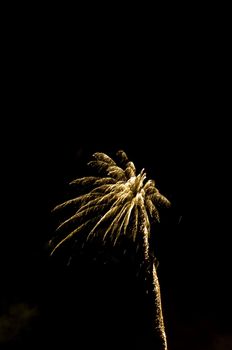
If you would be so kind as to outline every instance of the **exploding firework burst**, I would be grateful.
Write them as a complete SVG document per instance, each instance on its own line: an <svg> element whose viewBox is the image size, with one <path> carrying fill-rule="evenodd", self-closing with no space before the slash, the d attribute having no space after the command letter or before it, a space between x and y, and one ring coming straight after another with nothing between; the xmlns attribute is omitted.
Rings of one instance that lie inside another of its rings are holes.
<svg viewBox="0 0 232 350"><path fill-rule="evenodd" d="M144 168L137 176L134 163L128 160L126 153L118 150L117 155L119 161L119 165L111 158L106 154L98 152L93 154L93 159L88 163L91 167L96 169L101 176L92 176L75 179L70 184L79 186L86 189L86 193L58 205L53 209L54 211L68 207L76 210L72 215L58 226L57 231L62 232L66 232L65 236L60 239L54 246L52 250L52 254L64 243L76 236L82 231L87 229L88 233L86 239L100 234L103 240L110 238L115 244L121 235L125 235L135 241L143 225L149 239L150 231L150 222L154 221L159 223L159 210L160 206L169 206L170 202L158 191L153 180L147 180ZM69 231L74 224L75 228Z"/></svg>
<svg viewBox="0 0 232 350"><path fill-rule="evenodd" d="M142 242L142 251L148 291L154 304L154 328L156 336L159 342L158 349L163 350L167 350L167 343L162 311L160 291L159 283L155 265L150 250L149 242L151 222L159 222L160 218L159 213L160 206L168 207L170 204L169 200L158 191L153 180L147 180L144 169L137 175L133 162L129 161L125 152L121 150L117 152L118 165L114 160L104 153L93 153L93 160L89 161L89 166L97 170L99 176L91 176L79 178L72 181L71 184L78 186L82 189L82 194L72 199L66 201L56 206L53 210L56 211L60 209L69 208L73 211L71 215L58 226L57 231L60 233L51 241L52 249L51 255L66 242L76 237L82 232L86 233L85 240L98 236L105 242L108 238L115 244L120 237L126 237L135 242L137 241Z"/></svg>

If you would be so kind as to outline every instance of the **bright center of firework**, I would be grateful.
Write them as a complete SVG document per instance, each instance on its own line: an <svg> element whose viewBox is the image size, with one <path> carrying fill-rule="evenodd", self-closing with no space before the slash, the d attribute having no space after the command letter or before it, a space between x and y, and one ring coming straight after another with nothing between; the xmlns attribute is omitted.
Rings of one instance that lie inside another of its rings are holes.
<svg viewBox="0 0 232 350"><path fill-rule="evenodd" d="M135 196L141 191L143 187L143 183L146 178L146 173L144 173L144 169L142 169L142 170L138 176L132 176L127 182L127 184L128 186Z"/></svg>

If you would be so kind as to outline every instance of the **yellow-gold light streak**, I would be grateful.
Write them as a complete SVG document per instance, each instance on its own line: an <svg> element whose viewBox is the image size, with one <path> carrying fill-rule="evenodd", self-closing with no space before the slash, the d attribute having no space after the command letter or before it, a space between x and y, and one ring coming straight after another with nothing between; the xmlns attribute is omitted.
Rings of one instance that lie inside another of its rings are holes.
<svg viewBox="0 0 232 350"><path fill-rule="evenodd" d="M114 160L104 153L99 152L93 153L93 159L87 164L94 169L102 176L92 176L75 179L69 184L79 186L83 189L82 190L86 188L86 193L57 205L53 210L55 211L69 207L74 210L73 214L59 225L57 229L58 233L65 231L64 236L58 234L51 242L53 246L51 253L52 254L66 242L76 236L84 229L88 230L86 240L94 236L100 235L99 233L103 231L102 240L109 238L116 244L118 238L122 235L126 235L134 241L140 236L143 242L143 258L145 263L152 266L150 273L152 277L152 286L155 302L155 328L159 335L162 345L162 350L167 350L167 344L162 312L159 282L156 270L155 264L150 262L150 249L149 242L151 221L155 222L159 222L159 209L162 205L168 207L170 204L169 200L158 191L153 180L146 180L146 174L144 168L137 176L135 166L133 162L129 161L125 152L121 150L116 153L120 164L117 164ZM70 224L76 224L75 228L70 230Z"/></svg>

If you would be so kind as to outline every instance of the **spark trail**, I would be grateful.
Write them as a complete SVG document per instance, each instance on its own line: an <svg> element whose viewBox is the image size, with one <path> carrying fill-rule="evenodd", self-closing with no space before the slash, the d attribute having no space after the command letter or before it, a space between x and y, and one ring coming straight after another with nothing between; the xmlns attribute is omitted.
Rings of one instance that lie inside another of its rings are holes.
<svg viewBox="0 0 232 350"><path fill-rule="evenodd" d="M170 206L169 200L159 192L155 185L155 180L147 180L146 174L144 168L136 176L136 169L134 163L129 160L125 152L121 150L116 153L119 165L114 160L104 153L97 152L93 154L93 159L87 164L92 168L98 172L98 176L91 176L74 179L70 184L87 190L80 195L64 202L56 206L53 211L61 210L67 207L73 210L73 214L60 224L57 229L57 235L51 242L52 248L51 255L67 241L72 239L84 230L87 232L86 240L99 235L103 241L110 239L115 245L120 236L125 235L130 238L135 242L140 237L143 243L143 258L146 265L150 266L151 285L153 290L156 310L154 319L156 332L158 330L162 345L161 350L167 350L167 345L162 312L160 292L159 284L155 265L150 263L150 248L149 243L151 223L160 221L159 211L160 207L166 207Z"/></svg>

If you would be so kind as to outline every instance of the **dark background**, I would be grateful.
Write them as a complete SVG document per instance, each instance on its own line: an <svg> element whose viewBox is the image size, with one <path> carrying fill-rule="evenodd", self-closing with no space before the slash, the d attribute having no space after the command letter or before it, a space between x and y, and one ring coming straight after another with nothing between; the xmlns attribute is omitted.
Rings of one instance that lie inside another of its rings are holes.
<svg viewBox="0 0 232 350"><path fill-rule="evenodd" d="M54 232L56 221L50 210L69 195L68 182L74 178L85 174L87 163L95 151L105 152L113 157L118 149L124 149L139 171L144 167L149 178L154 178L160 191L170 199L173 205L164 215L156 237L155 249L159 262L158 272L160 280L165 322L170 349L231 349L230 259L229 184L228 178L229 154L229 128L224 120L227 114L226 101L228 94L226 88L226 47L214 31L197 33L192 26L161 27L155 36L135 32L129 27L121 33L116 25L111 32L99 24L98 31L86 27L69 24L62 27L47 24L46 31L42 23L33 26L21 24L19 32L16 27L7 37L3 71L4 75L2 132L2 198L0 326L0 341L3 347L58 345L62 343L68 348L74 346L84 349L91 345L111 347L124 344L132 348L148 345L151 337L141 284L129 259L104 264L102 260L93 260L92 253L82 254L68 267L65 257L50 259L47 244Z"/></svg>

